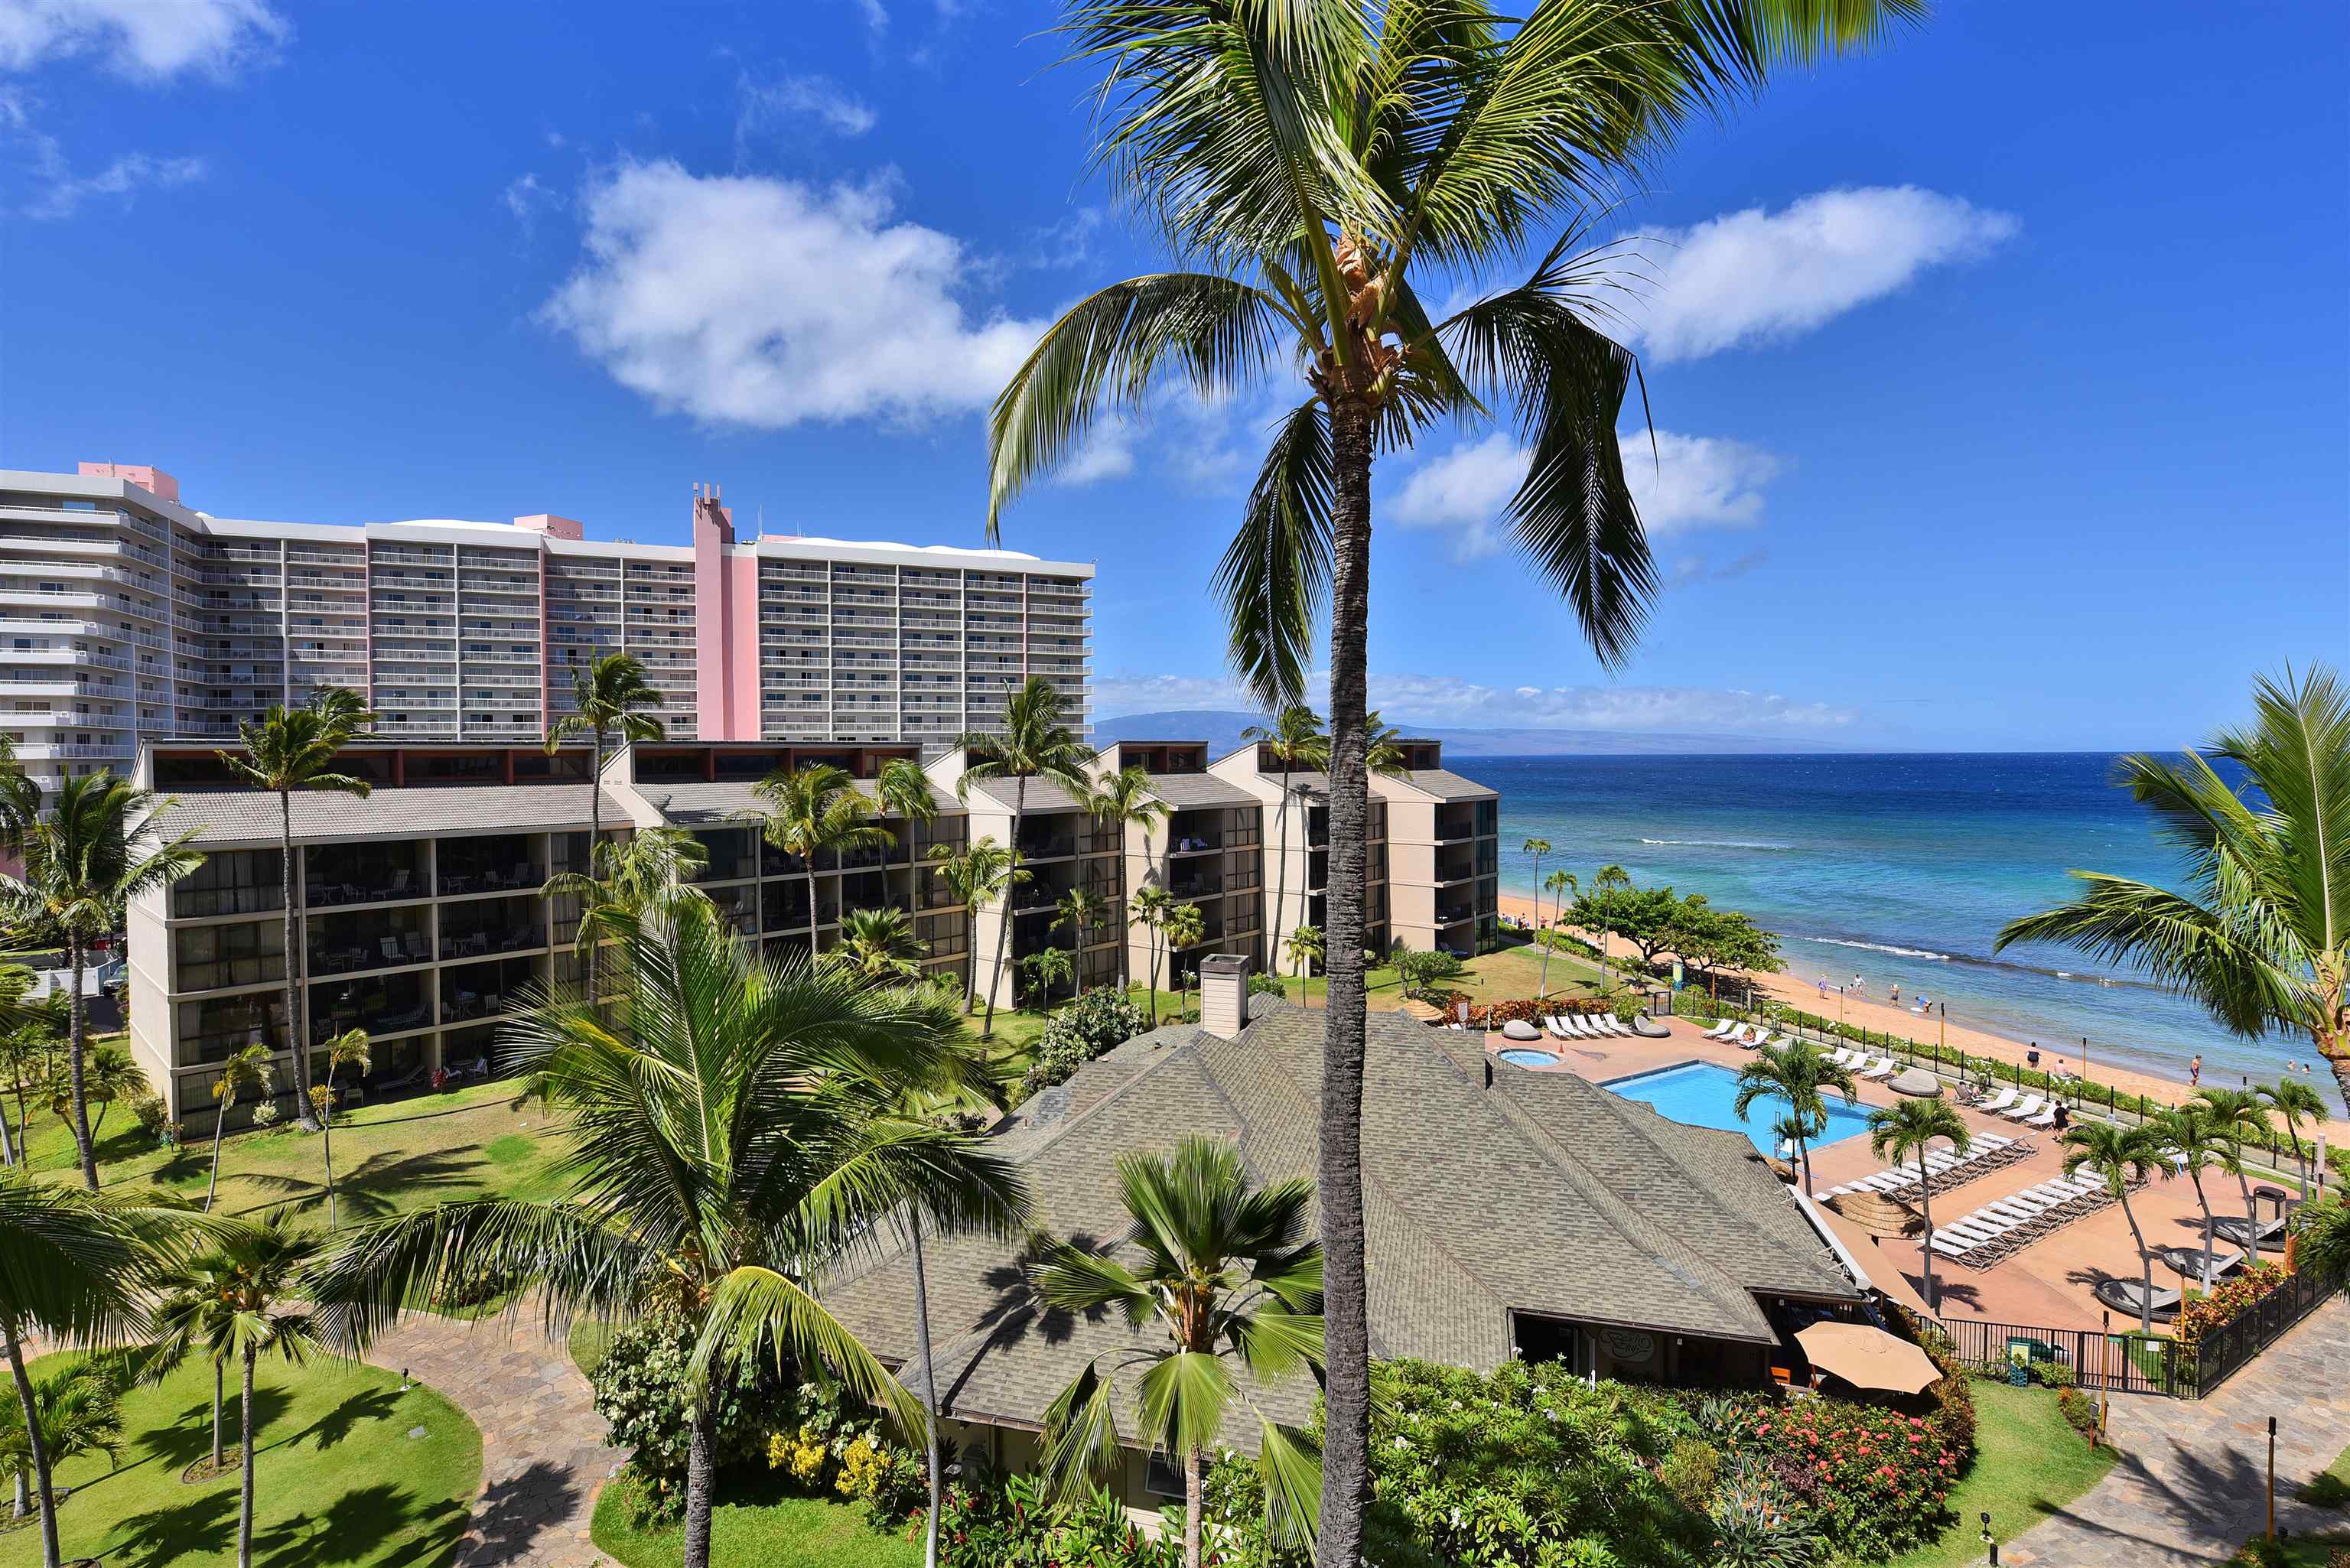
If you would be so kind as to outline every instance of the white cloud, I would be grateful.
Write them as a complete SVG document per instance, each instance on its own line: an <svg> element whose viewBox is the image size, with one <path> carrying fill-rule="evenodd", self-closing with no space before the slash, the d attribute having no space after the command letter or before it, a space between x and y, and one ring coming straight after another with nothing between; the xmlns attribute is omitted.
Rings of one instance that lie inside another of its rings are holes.
<svg viewBox="0 0 2350 1568"><path fill-rule="evenodd" d="M120 196L127 200L140 189L175 187L203 179L207 171L203 160L189 157L158 159L143 154L131 154L118 158L94 176L59 178L47 184L39 196L22 209L24 215L36 219L60 219L73 216L84 201L95 197Z"/></svg>
<svg viewBox="0 0 2350 1568"><path fill-rule="evenodd" d="M1644 236L1658 243L1640 245L1650 280L1640 291L1646 301L1627 306L1637 340L1648 358L1660 362L1698 358L1745 344L1782 339L1804 333L1853 308L1899 291L1929 267L1975 259L2012 236L2021 225L2012 214L1974 206L1961 198L1907 185L1825 191L1804 197L1774 213L1758 207L1720 216L1684 230L1664 230Z"/></svg>
<svg viewBox="0 0 2350 1568"><path fill-rule="evenodd" d="M1665 732L1833 733L1856 723L1859 716L1851 707L1746 690L1657 686L1489 687L1451 676L1374 672L1368 676L1368 703L1388 722L1433 727L1605 730L1630 733ZM1094 711L1105 717L1159 711L1254 711L1258 706L1229 678L1122 673L1096 679ZM1309 681L1308 699L1319 708L1326 706L1327 673L1316 673Z"/></svg>
<svg viewBox="0 0 2350 1568"><path fill-rule="evenodd" d="M534 171L525 173L508 183L502 193L502 201L527 234L535 231L536 216L542 209L559 206L562 202L561 196L538 181Z"/></svg>
<svg viewBox="0 0 2350 1568"><path fill-rule="evenodd" d="M1652 540L1691 528L1751 525L1760 519L1763 506L1762 488L1783 470L1781 460L1761 448L1724 438L1658 431L1635 430L1617 432L1628 485ZM1451 530L1455 556L1469 560L1494 553L1503 543L1496 524L1524 475L1527 452L1507 431L1496 431L1475 442L1460 446L1413 469L1387 505L1387 515L1408 528Z"/></svg>
<svg viewBox="0 0 2350 1568"><path fill-rule="evenodd" d="M1034 346L1045 323L975 315L962 302L972 264L958 239L916 223L892 220L892 181L825 187L759 176L699 176L668 161L625 163L583 193L586 259L542 308L543 319L566 331L619 383L696 419L769 429L874 416L911 422L983 409Z"/></svg>
<svg viewBox="0 0 2350 1568"><path fill-rule="evenodd" d="M162 80L190 70L221 76L249 61L267 57L291 35L291 26L263 0L0 0L0 70L22 71L53 58L86 54L99 57L109 71L136 79Z"/></svg>
<svg viewBox="0 0 2350 1568"><path fill-rule="evenodd" d="M854 5L870 31L878 36L886 33L889 21L889 14L879 0L851 0Z"/></svg>
<svg viewBox="0 0 2350 1568"><path fill-rule="evenodd" d="M870 108L826 77L818 75L787 76L762 84L745 74L739 80L735 139L738 161L743 159L753 137L784 127L801 128L810 123L840 135L858 136L871 130L879 119Z"/></svg>

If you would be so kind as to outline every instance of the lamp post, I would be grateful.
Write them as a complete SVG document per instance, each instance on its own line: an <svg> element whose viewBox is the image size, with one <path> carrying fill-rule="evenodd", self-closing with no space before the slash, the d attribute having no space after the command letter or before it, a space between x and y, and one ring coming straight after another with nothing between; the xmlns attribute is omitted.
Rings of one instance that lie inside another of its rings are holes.
<svg viewBox="0 0 2350 1568"><path fill-rule="evenodd" d="M2266 1536L2272 1542L2276 1537L2274 1509L2274 1459L2276 1441L2277 1421L2274 1416L2267 1417L2268 1450L2266 1511Z"/></svg>

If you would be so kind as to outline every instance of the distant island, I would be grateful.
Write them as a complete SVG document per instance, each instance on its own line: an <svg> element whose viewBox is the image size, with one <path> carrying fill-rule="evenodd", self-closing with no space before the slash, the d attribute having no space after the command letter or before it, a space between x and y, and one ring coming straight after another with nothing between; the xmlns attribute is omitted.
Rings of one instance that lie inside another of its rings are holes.
<svg viewBox="0 0 2350 1568"><path fill-rule="evenodd" d="M1385 719L1409 735L1440 742L1449 756L1742 754L1846 752L1849 748L1780 735L1771 736L1544 728L1454 728L1423 723L1389 713ZM1092 742L1098 746L1115 741L1205 740L1216 757L1240 746L1243 729L1265 722L1263 715L1241 711L1199 710L1158 711L1098 719L1092 725Z"/></svg>

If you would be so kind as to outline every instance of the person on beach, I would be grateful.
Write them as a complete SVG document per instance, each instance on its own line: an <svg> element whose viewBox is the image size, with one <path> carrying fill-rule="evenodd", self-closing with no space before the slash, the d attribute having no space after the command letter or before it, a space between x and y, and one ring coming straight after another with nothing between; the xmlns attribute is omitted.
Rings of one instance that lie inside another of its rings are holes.
<svg viewBox="0 0 2350 1568"><path fill-rule="evenodd" d="M1899 1006L1899 987L1898 982L1894 982L1891 987L1889 996L1890 1003L1896 1007Z"/></svg>
<svg viewBox="0 0 2350 1568"><path fill-rule="evenodd" d="M1824 978L1817 981L1818 994L1820 999L1824 1002L1827 994L1827 987Z"/></svg>
<svg viewBox="0 0 2350 1568"><path fill-rule="evenodd" d="M2061 1136L2070 1126L2071 1118L2069 1109L2060 1101L2054 1108L2054 1117L2053 1129Z"/></svg>
<svg viewBox="0 0 2350 1568"><path fill-rule="evenodd" d="M2201 1058L2199 1052L2191 1060L2189 1064L2190 1081L2190 1088L2199 1085L2199 1076L2201 1066Z"/></svg>
<svg viewBox="0 0 2350 1568"><path fill-rule="evenodd" d="M1866 987L1862 976L1856 972L1851 983L1851 989L1856 994L1866 996Z"/></svg>

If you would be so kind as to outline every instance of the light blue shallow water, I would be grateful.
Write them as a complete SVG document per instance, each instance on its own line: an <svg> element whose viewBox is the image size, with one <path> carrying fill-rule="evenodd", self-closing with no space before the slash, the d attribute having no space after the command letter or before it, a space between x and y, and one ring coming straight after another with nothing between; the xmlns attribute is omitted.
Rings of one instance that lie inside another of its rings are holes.
<svg viewBox="0 0 2350 1568"><path fill-rule="evenodd" d="M1497 1053L1502 1059L1517 1065L1528 1067L1548 1067L1556 1065L1561 1058L1552 1054L1530 1049L1510 1048Z"/></svg>
<svg viewBox="0 0 2350 1568"><path fill-rule="evenodd" d="M2201 1010L2126 972L2063 948L1991 950L2005 921L2067 900L2077 886L2064 872L2085 867L2168 885L2178 864L2126 793L2112 787L2110 753L1456 758L1449 765L1501 792L1503 887L1530 896L1537 880L1522 842L1539 836L1554 846L1541 870L1567 869L1587 885L1598 866L1619 863L1642 885L1664 884L1747 912L1780 935L1792 975L1845 984L1857 973L1878 1000L1897 982L1906 1002L1923 993L1949 1005L1950 1018L2077 1060L2085 1036L2093 1063L2111 1061L2185 1079L2188 1059L2200 1053L2207 1084L2276 1078L2290 1060L2314 1066L2306 1080L2338 1107L2334 1084L2304 1036L2243 1041L2219 1028Z"/></svg>
<svg viewBox="0 0 2350 1568"><path fill-rule="evenodd" d="M1757 1101L1749 1110L1750 1120L1742 1120L1732 1109L1736 1090L1736 1072L1715 1064L1697 1062L1607 1081L1602 1085L1619 1096L1648 1105L1670 1120L1695 1126L1745 1133L1757 1150L1768 1156L1775 1152L1772 1126L1784 1111L1785 1101L1774 1099ZM1809 1147L1822 1148L1866 1130L1866 1109L1846 1104L1831 1093L1827 1097L1827 1126Z"/></svg>

